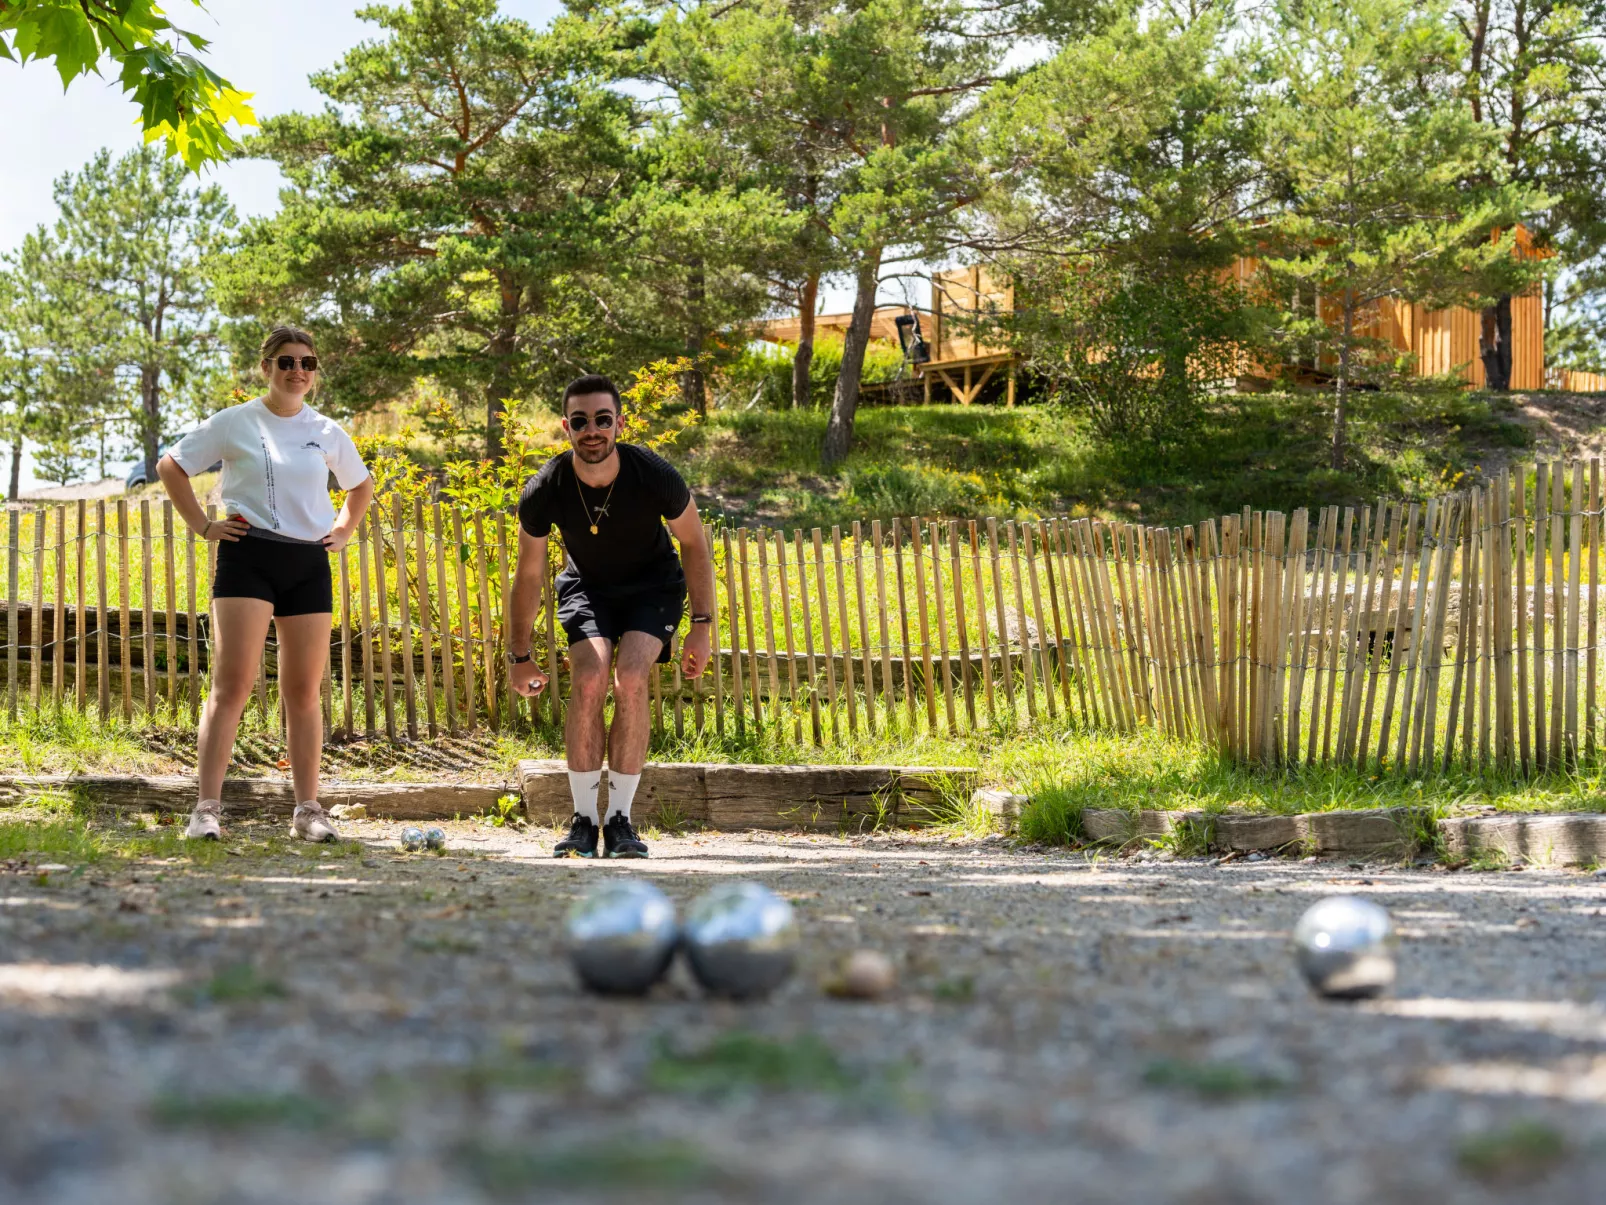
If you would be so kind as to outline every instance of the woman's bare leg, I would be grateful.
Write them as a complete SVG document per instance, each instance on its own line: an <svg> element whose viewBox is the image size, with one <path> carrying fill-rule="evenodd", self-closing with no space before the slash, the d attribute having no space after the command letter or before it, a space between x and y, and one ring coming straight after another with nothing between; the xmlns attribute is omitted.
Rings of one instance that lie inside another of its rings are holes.
<svg viewBox="0 0 1606 1205"><path fill-rule="evenodd" d="M322 678L329 653L332 615L324 612L274 618L278 639L278 663L280 690L286 713L289 753L297 803L317 801L323 737L321 697Z"/></svg>
<svg viewBox="0 0 1606 1205"><path fill-rule="evenodd" d="M274 604L255 598L230 597L213 600L212 682L202 715L198 740L199 784L198 802L218 799L237 734L237 730L257 675Z"/></svg>

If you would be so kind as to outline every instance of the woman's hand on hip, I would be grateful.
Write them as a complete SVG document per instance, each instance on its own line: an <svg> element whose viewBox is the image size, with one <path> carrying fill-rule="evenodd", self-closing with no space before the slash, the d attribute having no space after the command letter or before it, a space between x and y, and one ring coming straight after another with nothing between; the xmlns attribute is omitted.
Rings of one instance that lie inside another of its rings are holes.
<svg viewBox="0 0 1606 1205"><path fill-rule="evenodd" d="M234 516L223 519L209 519L199 534L203 539L214 542L237 542L249 529L249 525L244 519Z"/></svg>
<svg viewBox="0 0 1606 1205"><path fill-rule="evenodd" d="M323 544L329 551L338 551L344 548L354 536L356 526L355 522L338 521L333 526L330 533L323 538Z"/></svg>

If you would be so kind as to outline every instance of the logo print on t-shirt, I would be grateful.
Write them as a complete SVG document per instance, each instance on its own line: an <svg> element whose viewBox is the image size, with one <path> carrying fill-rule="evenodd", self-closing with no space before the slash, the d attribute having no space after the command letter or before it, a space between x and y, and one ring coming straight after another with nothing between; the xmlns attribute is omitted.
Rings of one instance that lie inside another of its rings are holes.
<svg viewBox="0 0 1606 1205"><path fill-rule="evenodd" d="M316 450L320 452L324 451L321 445L315 440L311 440L301 446L305 449L309 449Z"/></svg>

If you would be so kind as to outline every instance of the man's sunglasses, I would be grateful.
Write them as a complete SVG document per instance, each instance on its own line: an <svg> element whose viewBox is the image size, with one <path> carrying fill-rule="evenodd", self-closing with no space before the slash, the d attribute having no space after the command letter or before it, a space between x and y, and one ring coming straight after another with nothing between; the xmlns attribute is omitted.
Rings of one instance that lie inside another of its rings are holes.
<svg viewBox="0 0 1606 1205"><path fill-rule="evenodd" d="M595 427L600 430L608 430L614 427L615 417L612 413L604 411L589 418L585 413L577 412L566 417L569 428L572 432L581 432L594 423Z"/></svg>
<svg viewBox="0 0 1606 1205"><path fill-rule="evenodd" d="M316 355L303 356L298 358L290 355L280 355L274 360L279 371L290 371L296 367L298 362L303 371L310 372L317 371L320 366Z"/></svg>

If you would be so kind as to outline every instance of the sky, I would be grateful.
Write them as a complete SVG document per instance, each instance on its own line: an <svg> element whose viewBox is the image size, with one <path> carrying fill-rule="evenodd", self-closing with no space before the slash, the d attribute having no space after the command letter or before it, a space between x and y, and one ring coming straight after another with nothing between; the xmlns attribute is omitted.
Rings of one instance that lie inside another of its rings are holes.
<svg viewBox="0 0 1606 1205"><path fill-rule="evenodd" d="M92 76L79 79L65 92L51 63L35 62L24 68L0 60L0 199L0 254L16 248L26 233L55 219L52 185L63 173L76 171L104 146L119 154L140 145L137 111L115 84ZM168 0L167 11L176 24L212 40L205 56L212 68L238 88L255 94L251 103L259 117L321 108L323 99L307 81L310 73L335 64L348 49L378 34L376 28L355 17L360 4L328 0L212 0L205 9L193 8L184 0ZM277 207L282 178L271 162L245 161L214 166L206 174L227 192L242 218L272 213ZM562 9L558 0L502 0L502 11L541 26ZM828 310L850 308L851 294L838 289L823 298ZM21 485L24 492L38 485L25 458ZM127 463L107 469L122 475Z"/></svg>

